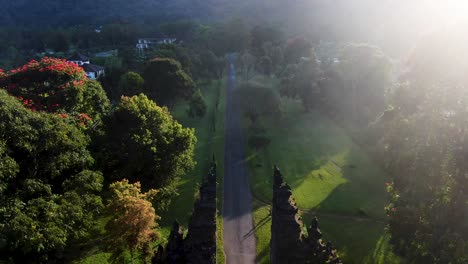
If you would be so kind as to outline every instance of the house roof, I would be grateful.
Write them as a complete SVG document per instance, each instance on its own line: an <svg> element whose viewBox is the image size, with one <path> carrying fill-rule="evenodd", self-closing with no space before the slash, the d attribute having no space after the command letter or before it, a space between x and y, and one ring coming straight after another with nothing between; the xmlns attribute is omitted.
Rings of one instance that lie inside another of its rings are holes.
<svg viewBox="0 0 468 264"><path fill-rule="evenodd" d="M76 52L73 55L66 60L70 61L89 61L89 57L86 56L80 53Z"/></svg>
<svg viewBox="0 0 468 264"><path fill-rule="evenodd" d="M81 66L84 70L86 72L98 72L104 70L105 68L101 66L92 64L85 64Z"/></svg>

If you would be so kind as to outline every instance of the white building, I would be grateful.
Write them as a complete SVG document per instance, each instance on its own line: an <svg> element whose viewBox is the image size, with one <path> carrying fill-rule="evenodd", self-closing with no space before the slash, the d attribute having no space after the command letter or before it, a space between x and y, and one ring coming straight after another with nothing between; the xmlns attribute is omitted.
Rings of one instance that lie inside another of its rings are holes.
<svg viewBox="0 0 468 264"><path fill-rule="evenodd" d="M86 56L83 55L79 53L76 53L67 59L67 61L74 63L84 69L85 72L88 78L94 80L98 79L100 77L105 75L105 68L101 66L92 64L90 63L90 59Z"/></svg>
<svg viewBox="0 0 468 264"><path fill-rule="evenodd" d="M176 42L178 40L175 38L166 37L163 37L159 38L139 38L137 41L136 47L139 49L145 49L149 48L154 45L168 44L172 44Z"/></svg>
<svg viewBox="0 0 468 264"><path fill-rule="evenodd" d="M145 50L150 48L155 45L170 44L176 43L177 39L175 38L167 37L161 36L163 37L155 38L139 38L137 41L136 47L140 58L144 58L146 57Z"/></svg>

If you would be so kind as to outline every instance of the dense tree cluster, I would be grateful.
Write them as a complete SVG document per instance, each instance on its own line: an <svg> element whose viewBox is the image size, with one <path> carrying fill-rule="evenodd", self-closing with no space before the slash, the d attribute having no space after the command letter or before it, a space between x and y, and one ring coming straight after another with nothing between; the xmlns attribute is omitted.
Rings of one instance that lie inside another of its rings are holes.
<svg viewBox="0 0 468 264"><path fill-rule="evenodd" d="M183 70L181 65L177 60L166 58L155 58L148 62L143 73L143 76L145 80L145 92L151 99L155 100L158 104L166 106L173 107L177 99L190 99L195 90L195 84L191 77Z"/></svg>
<svg viewBox="0 0 468 264"><path fill-rule="evenodd" d="M167 108L160 107L143 95L122 98L120 103L112 112L106 94L98 82L88 80L82 68L60 59L44 58L39 61L32 61L17 69L0 72L0 168L0 252L4 261L36 263L63 261L72 246L92 240L99 232L97 222L107 217L114 219L109 223L108 236L114 236L112 249L121 253L123 249L144 251L151 255L150 242L155 240L156 217L154 207L161 208L167 205L176 191L176 180L194 166L193 153L196 140L193 129L183 128L170 114ZM122 78L122 89L143 88L142 78L137 73L131 73ZM101 198L112 181L121 181L110 185L114 195L105 211ZM144 194L139 193L140 187L146 190L157 188ZM129 183L125 178L129 178L131 182L141 181L142 185ZM147 201L156 194L156 200Z"/></svg>
<svg viewBox="0 0 468 264"><path fill-rule="evenodd" d="M468 182L466 160L468 151L466 141L468 128L466 123L468 98L466 73L453 61L458 61L465 66L468 50L461 44L466 38L466 31L457 31L437 32L425 38L414 51L409 61L407 74L402 77L401 83L392 94L392 108L385 112L375 126L375 133L381 135L380 144L383 162L393 176L393 182L386 184L392 200L386 209L390 219L390 230L396 251L407 259L416 263L466 263L468 259L468 225L466 220L468 216ZM450 49L450 54L441 51Z"/></svg>
<svg viewBox="0 0 468 264"><path fill-rule="evenodd" d="M196 117L201 117L205 116L207 110L207 106L202 94L200 90L198 89L194 94L190 100L189 102L189 106L187 110L187 112L188 116L193 118Z"/></svg>
<svg viewBox="0 0 468 264"><path fill-rule="evenodd" d="M323 78L323 74L313 55L312 58L304 58L299 64L289 64L283 72L282 75L280 92L282 96L293 98L301 100L302 104L306 110L310 110L322 103L323 94L321 92L320 82Z"/></svg>
<svg viewBox="0 0 468 264"><path fill-rule="evenodd" d="M249 119L252 123L256 123L260 117L277 117L280 113L280 99L278 93L272 89L261 84L253 82L247 82L239 85L235 92L236 103L239 107Z"/></svg>
<svg viewBox="0 0 468 264"><path fill-rule="evenodd" d="M0 136L0 151L2 158L0 185L0 238L5 244L0 250L17 262L35 260L39 262L46 262L61 254L70 241L88 238L93 227L95 218L102 208L100 193L103 181L102 173L90 170L93 160L91 154L87 149L90 140L76 127L67 123L60 117L46 113L33 112L23 106L21 102L4 91L0 91Z"/></svg>
<svg viewBox="0 0 468 264"><path fill-rule="evenodd" d="M170 114L167 108L161 108L143 94L132 97L122 97L121 101L112 114L103 120L104 134L98 141L98 162L103 169L104 173L114 180L120 180L127 178L133 182L139 181L145 189L152 188L159 188L162 196L172 196L176 193L172 182L194 167L193 153L196 140L193 129L183 128ZM160 207L167 200L160 198Z"/></svg>
<svg viewBox="0 0 468 264"><path fill-rule="evenodd" d="M110 104L104 91L99 83L94 81L88 80L83 69L79 67L75 64L61 59L55 59L46 57L38 61L31 61L20 68L11 70L3 73L0 77L0 86L23 102L23 105L34 111L42 111L59 114L63 117L71 115L79 119L87 119L79 121L89 121L99 119L103 114L109 110Z"/></svg>
<svg viewBox="0 0 468 264"><path fill-rule="evenodd" d="M108 235L106 242L107 248L112 254L112 260L115 262L124 262L122 253L126 250L130 250L132 261L137 250L143 251L145 260L151 259L153 252L150 245L160 236L154 229L157 227L156 220L161 219L156 214L151 202L157 193L157 190L152 189L145 193L141 193L141 186L139 182L131 184L126 179L112 183L109 188L112 195L107 208L113 217L107 224L106 228Z"/></svg>
<svg viewBox="0 0 468 264"><path fill-rule="evenodd" d="M119 90L118 94L125 96L133 96L139 94L143 92L144 83L144 79L138 73L134 72L128 72L123 75L120 78L118 89Z"/></svg>

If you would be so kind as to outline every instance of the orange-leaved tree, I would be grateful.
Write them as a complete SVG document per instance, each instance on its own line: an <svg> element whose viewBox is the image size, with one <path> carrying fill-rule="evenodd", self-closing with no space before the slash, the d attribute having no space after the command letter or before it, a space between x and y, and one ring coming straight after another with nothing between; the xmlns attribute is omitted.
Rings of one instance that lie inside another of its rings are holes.
<svg viewBox="0 0 468 264"><path fill-rule="evenodd" d="M86 123L100 117L103 113L107 112L110 107L110 103L104 91L99 83L88 79L83 69L74 63L61 59L45 57L38 61L33 60L18 68L7 71L0 70L0 88L4 89L10 94L16 97L28 108L33 111L42 111L59 114L63 118L70 116L74 117L82 123Z"/></svg>
<svg viewBox="0 0 468 264"><path fill-rule="evenodd" d="M151 258L152 254L150 243L156 240L159 236L155 229L158 226L156 222L160 217L156 215L155 211L150 201L154 198L158 191L153 189L145 193L141 193L141 184L138 182L132 184L126 179L110 184L110 190L112 194L111 200L109 201L108 208L113 218L107 223L106 228L108 236L106 243L108 249L112 254L112 260L116 262L122 263L124 255L122 254L125 250L129 250L131 255L131 260L133 261L135 251L143 250L143 255L147 260Z"/></svg>

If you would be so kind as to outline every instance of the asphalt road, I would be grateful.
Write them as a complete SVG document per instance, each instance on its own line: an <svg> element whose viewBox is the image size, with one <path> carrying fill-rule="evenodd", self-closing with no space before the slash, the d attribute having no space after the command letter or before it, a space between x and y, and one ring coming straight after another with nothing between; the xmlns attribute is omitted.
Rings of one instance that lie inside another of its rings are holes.
<svg viewBox="0 0 468 264"><path fill-rule="evenodd" d="M245 142L242 134L241 123L241 112L235 107L233 93L236 88L236 78L234 65L230 62L229 69L229 77L227 82L226 103L225 136L224 199L223 213L224 225L224 248L227 264L248 264L255 263L256 253L256 242L255 235L252 231L254 227L252 215L252 197L249 184L247 163L245 160Z"/></svg>

